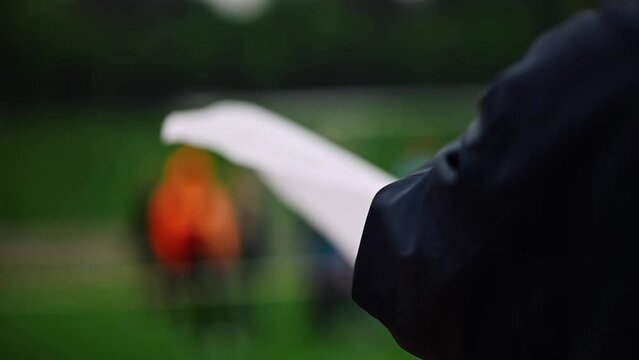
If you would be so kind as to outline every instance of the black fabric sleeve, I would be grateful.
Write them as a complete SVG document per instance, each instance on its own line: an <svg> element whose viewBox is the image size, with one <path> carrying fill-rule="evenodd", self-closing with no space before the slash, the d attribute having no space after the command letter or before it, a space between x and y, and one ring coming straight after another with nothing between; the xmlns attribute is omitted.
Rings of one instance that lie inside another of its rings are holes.
<svg viewBox="0 0 639 360"><path fill-rule="evenodd" d="M576 155L578 150L602 124L587 120L610 100L636 64L613 27L598 13L587 11L541 37L522 60L501 74L482 99L479 119L457 141L441 150L429 166L384 188L375 196L369 212L356 262L352 296L357 303L385 325L403 348L419 357L438 359L465 359L486 349L494 356L513 354L530 340L535 309L534 248L540 248L550 238L546 233L557 219L554 200L571 181L566 169L579 169L587 161Z"/></svg>

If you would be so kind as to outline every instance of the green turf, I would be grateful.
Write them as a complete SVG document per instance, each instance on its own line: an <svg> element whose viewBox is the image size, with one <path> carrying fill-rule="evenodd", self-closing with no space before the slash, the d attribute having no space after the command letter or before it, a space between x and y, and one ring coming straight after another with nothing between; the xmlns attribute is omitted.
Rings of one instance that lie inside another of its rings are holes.
<svg viewBox="0 0 639 360"><path fill-rule="evenodd" d="M81 288L31 289L20 288L4 289L0 301L0 358L13 359L225 359L409 359L392 341L383 328L352 305L346 305L338 319L328 330L321 331L309 326L308 302L264 303L251 309L251 318L230 319L198 332L187 322L178 322L165 311L145 309L145 301L136 289L117 286L85 286ZM238 313L248 310L241 308L232 310ZM223 307L221 311L232 311Z"/></svg>

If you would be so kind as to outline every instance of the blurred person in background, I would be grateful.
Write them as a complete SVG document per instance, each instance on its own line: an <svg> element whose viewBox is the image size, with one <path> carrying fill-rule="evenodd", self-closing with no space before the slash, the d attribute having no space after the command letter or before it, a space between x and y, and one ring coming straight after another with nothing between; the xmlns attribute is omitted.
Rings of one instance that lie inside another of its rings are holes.
<svg viewBox="0 0 639 360"><path fill-rule="evenodd" d="M257 296L255 290L267 257L269 238L269 223L265 190L256 176L247 170L235 167L230 176L231 193L237 212L237 217L241 232L240 274L239 279L243 304L241 314L247 321L252 322Z"/></svg>
<svg viewBox="0 0 639 360"><path fill-rule="evenodd" d="M311 299L310 308L310 316L314 329L327 334L331 332L343 316L346 309L350 309L350 291L352 284L352 267L342 257L328 239L308 226L303 226L301 232L309 243L310 257L307 264Z"/></svg>
<svg viewBox="0 0 639 360"><path fill-rule="evenodd" d="M148 237L151 249L166 282L168 305L195 309L192 320L205 327L218 320L220 316L229 317L225 312L229 309L220 307L228 302L228 277L240 255L240 236L235 207L226 188L215 178L213 160L209 153L189 147L179 147L167 160L162 179L153 192L148 205L147 223ZM221 308L220 312L213 311Z"/></svg>
<svg viewBox="0 0 639 360"><path fill-rule="evenodd" d="M441 150L427 166L379 191L371 206L355 267L353 295L356 302L387 326L399 344L409 352L426 359L618 359L639 354L636 329L639 298L639 230L636 225L639 196L639 151L636 146L639 130L639 4L630 4L580 14L543 35L530 49L524 58L501 74L481 99L479 118L460 139Z"/></svg>

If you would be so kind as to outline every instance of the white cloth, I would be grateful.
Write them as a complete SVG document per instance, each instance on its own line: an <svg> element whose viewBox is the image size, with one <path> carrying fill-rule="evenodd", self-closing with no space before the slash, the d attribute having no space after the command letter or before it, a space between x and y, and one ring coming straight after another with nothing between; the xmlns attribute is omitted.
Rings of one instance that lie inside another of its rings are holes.
<svg viewBox="0 0 639 360"><path fill-rule="evenodd" d="M348 262L354 264L362 232L369 207L376 192L395 179L375 166L324 138L279 115L253 104L236 101L221 101L202 109L174 112L168 115L162 127L162 139L168 143L182 143L211 150L223 156L232 162L256 171L268 187L285 203L328 239Z"/></svg>

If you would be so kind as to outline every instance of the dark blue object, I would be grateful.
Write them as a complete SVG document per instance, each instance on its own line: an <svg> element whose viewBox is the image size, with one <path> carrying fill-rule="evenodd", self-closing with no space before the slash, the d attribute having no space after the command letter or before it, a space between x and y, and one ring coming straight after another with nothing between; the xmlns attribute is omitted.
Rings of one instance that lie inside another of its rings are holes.
<svg viewBox="0 0 639 360"><path fill-rule="evenodd" d="M639 357L639 198L639 7L632 5L581 14L541 36L523 59L500 75L481 100L479 119L458 141L446 147L423 169L382 189L376 196L369 213L355 267L353 299L387 327L402 347L418 356L431 359L615 359Z"/></svg>

